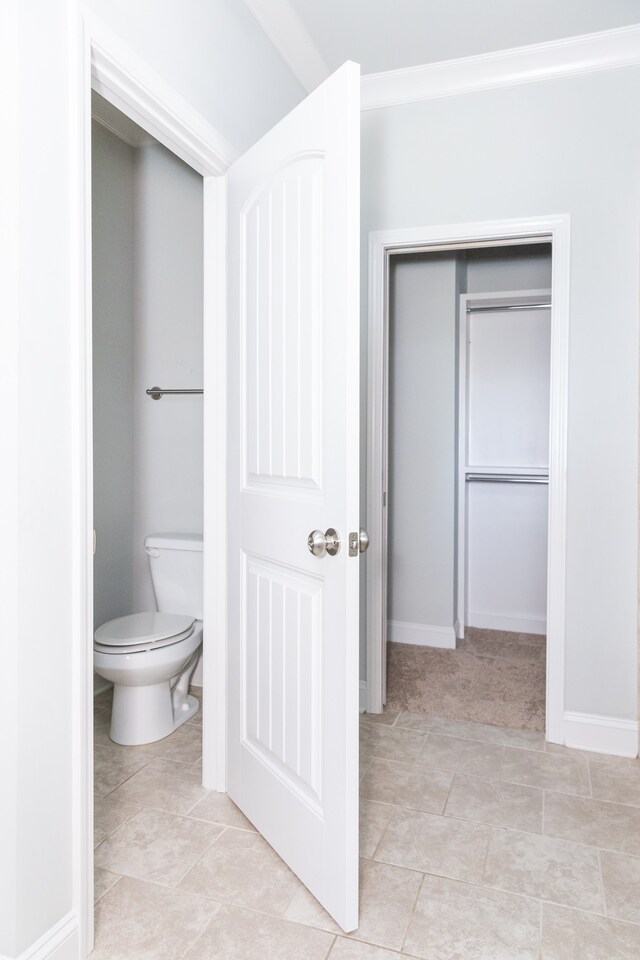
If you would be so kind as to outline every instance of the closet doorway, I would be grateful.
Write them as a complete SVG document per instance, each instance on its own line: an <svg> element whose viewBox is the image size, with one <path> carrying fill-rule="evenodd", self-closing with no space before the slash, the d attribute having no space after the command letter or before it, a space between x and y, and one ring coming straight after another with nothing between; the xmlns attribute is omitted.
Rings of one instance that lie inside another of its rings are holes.
<svg viewBox="0 0 640 960"><path fill-rule="evenodd" d="M553 234L479 239L456 243L385 245L388 235L372 236L371 250L382 252L383 282L372 277L369 358L369 462L368 523L379 548L371 555L368 573L366 710L376 713L383 707L547 732L548 739L560 739L547 715L557 716L559 700L555 684L564 624L558 620L558 577L564 575L557 548L564 527L556 478L559 450L556 418L565 405L558 387L558 367L563 365L562 323L551 319L564 311L555 308L553 287L562 294ZM549 601L551 607L552 649L545 651ZM382 304L382 337L376 338L375 314ZM377 410L373 391L382 384ZM548 510L552 487L555 510Z"/></svg>

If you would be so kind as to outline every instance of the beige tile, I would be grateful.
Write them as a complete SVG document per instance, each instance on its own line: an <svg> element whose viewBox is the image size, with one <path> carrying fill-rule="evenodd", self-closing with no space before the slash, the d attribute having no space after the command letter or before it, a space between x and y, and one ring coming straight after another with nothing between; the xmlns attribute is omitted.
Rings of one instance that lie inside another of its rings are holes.
<svg viewBox="0 0 640 960"><path fill-rule="evenodd" d="M491 890L468 884L433 876L425 876L405 940L403 949L405 953L430 960L460 960L467 957L476 960L537 960L539 954L540 902L523 897Z"/></svg>
<svg viewBox="0 0 640 960"><path fill-rule="evenodd" d="M374 946L344 937L338 936L329 955L329 960L399 960L399 955L396 951L392 952L386 949Z"/></svg>
<svg viewBox="0 0 640 960"><path fill-rule="evenodd" d="M467 740L439 734L428 734L418 761L422 765L453 772L462 772L487 779L500 778L504 746Z"/></svg>
<svg viewBox="0 0 640 960"><path fill-rule="evenodd" d="M590 795L589 777L587 763L583 759L556 755L549 753L506 747L504 756L501 780L524 784L562 793L586 796Z"/></svg>
<svg viewBox="0 0 640 960"><path fill-rule="evenodd" d="M527 730L516 730L462 720L449 719L437 717L426 717L416 714L402 713L397 722L397 727L405 727L419 731L432 733L506 746L512 746L543 751L544 747L544 734L539 732Z"/></svg>
<svg viewBox="0 0 640 960"><path fill-rule="evenodd" d="M396 721L396 729L400 728L410 730L416 733L427 733L431 731L433 722L435 718L427 715L404 711L401 711Z"/></svg>
<svg viewBox="0 0 640 960"><path fill-rule="evenodd" d="M95 865L123 875L167 885L175 885L193 866L204 852L225 828L219 825L196 821L154 809L144 808L119 828L95 850Z"/></svg>
<svg viewBox="0 0 640 960"><path fill-rule="evenodd" d="M482 779L456 774L454 779L445 810L446 816L537 833L542 832L543 790L522 785Z"/></svg>
<svg viewBox="0 0 640 960"><path fill-rule="evenodd" d="M233 906L225 905L195 943L184 955L184 960L261 960L325 960L333 941L333 935L275 917L266 916Z"/></svg>
<svg viewBox="0 0 640 960"><path fill-rule="evenodd" d="M617 921L545 903L542 906L542 960L637 960L640 955L640 926Z"/></svg>
<svg viewBox="0 0 640 960"><path fill-rule="evenodd" d="M201 772L199 767L154 758L148 762L146 766L110 794L111 798L139 804L178 814L186 814L201 800L206 796L207 792L201 785Z"/></svg>
<svg viewBox="0 0 640 960"><path fill-rule="evenodd" d="M110 687L94 697L94 710L98 710L98 711L106 709L110 712L113 699L113 687Z"/></svg>
<svg viewBox="0 0 640 960"><path fill-rule="evenodd" d="M94 800L94 846L101 842L123 823L129 819L141 808L137 805L114 799L110 796L104 797L97 796Z"/></svg>
<svg viewBox="0 0 640 960"><path fill-rule="evenodd" d="M96 867L94 871L94 902L96 902L121 879L121 875Z"/></svg>
<svg viewBox="0 0 640 960"><path fill-rule="evenodd" d="M181 957L187 945L199 935L219 908L219 904L203 900L180 891L124 877L97 902L95 916L95 949L91 956L91 960L170 960Z"/></svg>
<svg viewBox="0 0 640 960"><path fill-rule="evenodd" d="M640 806L640 767L636 761L630 765L616 765L601 762L590 764L592 792L594 798L603 800Z"/></svg>
<svg viewBox="0 0 640 960"><path fill-rule="evenodd" d="M181 883L181 888L205 897L278 915L284 914L301 883L262 837L251 832L229 828L209 849Z"/></svg>
<svg viewBox="0 0 640 960"><path fill-rule="evenodd" d="M104 796L109 793L132 776L149 762L149 757L138 754L130 754L119 749L114 750L106 746L96 745L94 749L94 791L97 796Z"/></svg>
<svg viewBox="0 0 640 960"><path fill-rule="evenodd" d="M254 827L228 796L227 794L209 790L204 797L189 812L189 817L218 823L237 828L255 831Z"/></svg>
<svg viewBox="0 0 640 960"><path fill-rule="evenodd" d="M392 814L394 807L361 798L360 803L360 856L369 858L373 857L375 851Z"/></svg>
<svg viewBox="0 0 640 960"><path fill-rule="evenodd" d="M360 781L362 780L368 771L372 763L374 758L369 755L363 755L361 752L359 760L359 775Z"/></svg>
<svg viewBox="0 0 640 960"><path fill-rule="evenodd" d="M409 762L416 760L419 754L425 738L422 734L416 734L409 730L404 730L379 724L363 723L360 726L360 744L361 756L370 756Z"/></svg>
<svg viewBox="0 0 640 960"><path fill-rule="evenodd" d="M616 850L640 856L640 808L626 805L547 792L545 796L544 834L612 850Z"/></svg>
<svg viewBox="0 0 640 960"><path fill-rule="evenodd" d="M380 724L391 726L394 725L399 716L399 711L392 711L384 709L382 713L378 714L363 713L359 715L362 722Z"/></svg>
<svg viewBox="0 0 640 960"><path fill-rule="evenodd" d="M597 851L585 846L552 838L515 831L494 828L489 845L483 878L484 885L600 913L603 909Z"/></svg>
<svg viewBox="0 0 640 960"><path fill-rule="evenodd" d="M606 913L610 917L631 922L640 923L640 859L620 853L601 851L600 855Z"/></svg>
<svg viewBox="0 0 640 960"><path fill-rule="evenodd" d="M100 746L105 751L110 750L114 755L125 756L137 756L150 758L154 756L154 752L151 744L145 744L134 746L129 746L116 743L110 737L110 713L102 713L98 717L94 717L94 747Z"/></svg>
<svg viewBox="0 0 640 960"><path fill-rule="evenodd" d="M549 742L545 742L545 749L546 752L582 759L590 763L601 763L628 766L636 762L629 758L599 753Z"/></svg>
<svg viewBox="0 0 640 960"><path fill-rule="evenodd" d="M363 798L434 813L442 813L452 780L452 774L413 764L374 758L368 770L362 779L360 791Z"/></svg>
<svg viewBox="0 0 640 960"><path fill-rule="evenodd" d="M377 849L375 859L418 870L452 878L480 882L490 831L489 827L416 811L396 809Z"/></svg>
<svg viewBox="0 0 640 960"><path fill-rule="evenodd" d="M200 727L186 723L179 727L168 737L149 745L155 756L191 764L199 760L202 755L202 731Z"/></svg>
<svg viewBox="0 0 640 960"><path fill-rule="evenodd" d="M417 872L383 863L362 859L360 869L359 925L351 937L379 946L400 949L422 876ZM290 920L327 930L333 933L341 933L340 928L307 889L301 886L285 915Z"/></svg>

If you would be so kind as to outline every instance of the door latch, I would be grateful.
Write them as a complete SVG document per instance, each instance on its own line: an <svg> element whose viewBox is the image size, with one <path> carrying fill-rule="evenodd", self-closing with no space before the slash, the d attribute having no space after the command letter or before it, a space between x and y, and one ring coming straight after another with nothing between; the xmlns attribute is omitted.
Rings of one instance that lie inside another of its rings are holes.
<svg viewBox="0 0 640 960"><path fill-rule="evenodd" d="M349 557L356 557L361 553L365 553L369 546L370 539L367 531L360 529L361 530L349 533L348 541L349 543Z"/></svg>

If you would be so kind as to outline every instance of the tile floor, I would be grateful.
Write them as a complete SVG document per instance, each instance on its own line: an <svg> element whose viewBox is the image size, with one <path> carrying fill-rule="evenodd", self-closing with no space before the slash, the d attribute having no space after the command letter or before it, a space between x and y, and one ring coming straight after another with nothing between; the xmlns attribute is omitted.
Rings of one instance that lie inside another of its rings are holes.
<svg viewBox="0 0 640 960"><path fill-rule="evenodd" d="M541 734L403 713L361 718L361 926L346 937L225 795L208 792L200 786L200 728L198 715L165 740L146 747L119 748L108 739L109 696L96 699L95 765L96 960L143 958L205 960L390 960L401 956L437 960L633 960L640 958L640 763L545 745Z"/></svg>

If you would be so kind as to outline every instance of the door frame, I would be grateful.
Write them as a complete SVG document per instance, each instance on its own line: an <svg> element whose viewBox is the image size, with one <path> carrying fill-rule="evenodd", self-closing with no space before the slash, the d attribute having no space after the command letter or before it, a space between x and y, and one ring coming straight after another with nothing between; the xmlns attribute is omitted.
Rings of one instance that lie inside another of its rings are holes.
<svg viewBox="0 0 640 960"><path fill-rule="evenodd" d="M564 712L567 485L567 445L569 332L570 215L560 214L519 219L438 225L370 232L369 237L369 269L367 427L367 520L371 543L367 558L366 693L366 710L373 713L381 713L386 697L386 663L387 579L387 525L386 492L388 433L388 369L389 269L391 256L404 253L431 252L481 246L494 247L536 242L552 242L549 494L547 605L546 724L546 740L563 743Z"/></svg>
<svg viewBox="0 0 640 960"><path fill-rule="evenodd" d="M93 555L92 548L93 512L91 146L91 92L92 88L142 127L203 177L204 315L203 381L205 502L204 507L204 591L203 690L207 690L203 713L203 786L223 792L226 786L226 659L227 637L226 612L226 330L226 171L239 152L131 48L101 20L85 10L79 33L77 143L77 220L80 240L77 255L77 282L80 304L80 320L77 332L77 361L76 486L75 545L79 644L75 652L73 711L74 719L74 805L75 887L80 925L81 954L86 957L93 947L93 782Z"/></svg>

